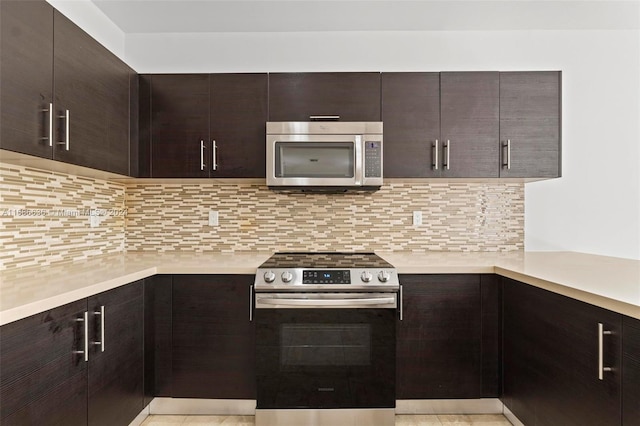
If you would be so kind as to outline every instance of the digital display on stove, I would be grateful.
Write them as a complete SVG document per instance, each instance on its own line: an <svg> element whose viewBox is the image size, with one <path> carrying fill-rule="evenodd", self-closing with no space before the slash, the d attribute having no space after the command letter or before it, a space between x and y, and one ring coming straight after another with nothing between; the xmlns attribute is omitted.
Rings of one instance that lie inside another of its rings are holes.
<svg viewBox="0 0 640 426"><path fill-rule="evenodd" d="M303 284L349 284L351 283L349 270L303 270Z"/></svg>

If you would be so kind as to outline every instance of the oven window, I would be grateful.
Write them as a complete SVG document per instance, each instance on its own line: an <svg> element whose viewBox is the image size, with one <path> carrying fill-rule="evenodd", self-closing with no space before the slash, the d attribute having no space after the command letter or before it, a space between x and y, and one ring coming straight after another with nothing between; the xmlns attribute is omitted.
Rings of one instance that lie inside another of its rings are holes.
<svg viewBox="0 0 640 426"><path fill-rule="evenodd" d="M306 366L367 366L371 364L371 329L369 324L281 324L281 341L281 367Z"/></svg>
<svg viewBox="0 0 640 426"><path fill-rule="evenodd" d="M275 176L286 178L316 178L320 177L341 178L354 178L354 143L350 142L276 142L276 157L275 161L276 167Z"/></svg>

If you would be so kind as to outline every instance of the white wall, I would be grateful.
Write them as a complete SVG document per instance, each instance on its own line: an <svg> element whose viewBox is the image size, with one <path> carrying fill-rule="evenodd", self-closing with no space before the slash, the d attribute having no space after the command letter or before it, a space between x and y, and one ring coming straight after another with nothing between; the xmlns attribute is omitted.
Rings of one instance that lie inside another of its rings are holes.
<svg viewBox="0 0 640 426"><path fill-rule="evenodd" d="M567 250L640 259L640 30L566 31L348 32L335 33L237 33L156 35L134 34L128 36L126 55L132 66L141 73L178 72L372 71L519 70L563 70L563 178L526 184L526 250Z"/></svg>

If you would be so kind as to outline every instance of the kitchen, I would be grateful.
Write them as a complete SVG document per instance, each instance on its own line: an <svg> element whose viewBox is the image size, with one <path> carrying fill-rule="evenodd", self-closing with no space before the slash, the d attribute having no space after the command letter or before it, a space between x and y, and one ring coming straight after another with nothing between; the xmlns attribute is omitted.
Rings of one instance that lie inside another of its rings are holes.
<svg viewBox="0 0 640 426"><path fill-rule="evenodd" d="M239 10L224 2L211 2L229 10L231 18L217 23L217 30L186 34L176 22L164 21L165 29L151 28L126 33L105 19L98 8L108 8L110 2L50 2L89 31L139 74L184 73L242 73L341 72L384 73L415 71L531 71L562 70L562 178L525 183L521 180L392 178L387 169L381 190L366 194L288 194L272 192L264 188L264 175L237 178L226 176L196 179L170 178L123 179L98 172L66 168L67 160L46 163L2 150L3 208L10 210L105 210L111 215L45 217L3 216L3 282L19 277L20 285L7 291L3 284L3 302L12 309L3 312L3 324L26 317L26 306L11 306L11 297L25 297L30 285L47 280L49 287L36 290L48 309L110 289L123 270L130 281L184 274L255 274L256 268L276 251L375 251L404 274L480 274L480 279L502 267L502 276L522 281L527 271L517 269L524 248L528 265L536 263L535 251L568 251L630 259L640 259L640 182L638 56L637 2L524 2L521 7L539 8L545 19L507 20L484 2L463 2L465 6L487 18L446 24L437 20L454 7L438 2L407 2L402 19L358 21L353 30L340 23L328 24L317 11L287 1L287 11L319 16L302 29L294 24L302 20L278 18L283 3L270 4L273 20L239 20ZM599 306L637 319L638 279L634 261L613 260L616 271L631 270L631 288L636 307L619 308L606 293ZM70 262L83 264L95 273L82 279L95 282L90 292L79 283L64 284ZM574 269L584 268L581 258L539 259L540 264L576 262ZM405 9L420 6L426 22L411 22ZM219 165L229 164L228 149L218 139ZM602 271L613 272L606 259L585 257L592 268L603 262ZM359 2L334 2L347 13ZM540 279L561 284L568 281L548 274ZM190 159L200 171L199 146ZM414 225L414 212L422 212L423 225ZM103 255L113 255L113 263L96 261ZM392 141L392 135L385 121L385 142ZM393 154L385 153L385 164L393 164ZM71 109L71 127L79 113ZM206 160L215 148L209 140ZM133 257L117 257L125 248ZM208 109L209 98L196 98ZM209 87L232 87L216 84L214 76ZM75 299L61 299L64 293L75 295ZM557 21L570 13L575 19ZM595 269L580 279L598 274Z"/></svg>

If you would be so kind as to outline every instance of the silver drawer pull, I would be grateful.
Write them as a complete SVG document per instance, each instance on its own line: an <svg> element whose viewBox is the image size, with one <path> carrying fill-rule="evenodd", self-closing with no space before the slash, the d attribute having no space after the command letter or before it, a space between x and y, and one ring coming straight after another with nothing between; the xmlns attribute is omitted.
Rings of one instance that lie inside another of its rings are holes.
<svg viewBox="0 0 640 426"><path fill-rule="evenodd" d="M88 363L89 357L89 338L88 333L89 335L88 318L88 311L84 311L83 318L77 318L76 321L79 322L83 322L84 336L83 350L72 351L77 354L84 354L84 361Z"/></svg>
<svg viewBox="0 0 640 426"><path fill-rule="evenodd" d="M438 148L439 143L438 139L436 139L434 145L433 143L434 151L434 155L432 163L432 166L434 170L438 170L439 166L438 165L439 161L438 157L438 153L439 147Z"/></svg>
<svg viewBox="0 0 640 426"><path fill-rule="evenodd" d="M213 147L212 154L212 160L213 164L212 167L213 171L217 171L218 166L217 149L217 145L216 140L213 140L212 143Z"/></svg>
<svg viewBox="0 0 640 426"><path fill-rule="evenodd" d="M201 166L201 171L205 171L204 170L206 166L204 160L204 148L205 150L204 142L202 139L200 142L200 153L201 161L200 168Z"/></svg>
<svg viewBox="0 0 640 426"><path fill-rule="evenodd" d="M610 372L614 370L610 367L604 367L604 336L613 334L610 330L604 330L604 326L603 323L598 323L598 380L604 380L604 372Z"/></svg>
<svg viewBox="0 0 640 426"><path fill-rule="evenodd" d="M54 130L54 117L53 104L49 102L49 106L48 109L44 109L40 110L43 112L47 112L48 118L48 135L47 137L43 137L40 139L48 141L48 145L51 147L53 146Z"/></svg>
<svg viewBox="0 0 640 426"><path fill-rule="evenodd" d="M95 345L100 345L101 352L105 352L105 309L104 305L102 305L99 311L94 311L93 314L95 315L99 315L100 317L100 328L101 332L100 336L100 341L96 341L92 343Z"/></svg>
<svg viewBox="0 0 640 426"><path fill-rule="evenodd" d="M65 114L59 116L57 117L65 120L65 140L57 143L59 145L64 145L66 151L69 151L70 147L70 112L67 108L67 110L65 110Z"/></svg>
<svg viewBox="0 0 640 426"><path fill-rule="evenodd" d="M448 139L444 145L444 149L446 149L445 156L445 162L443 165L446 170L450 170L450 159L451 143Z"/></svg>

